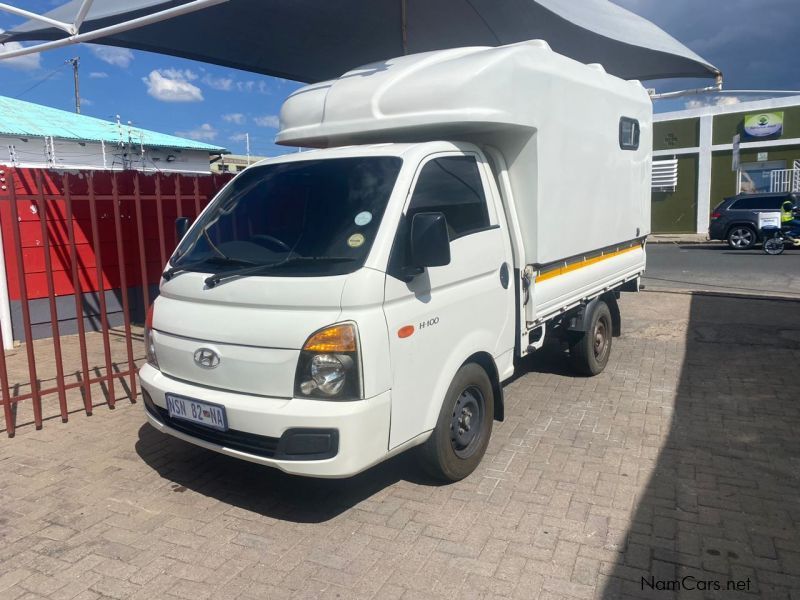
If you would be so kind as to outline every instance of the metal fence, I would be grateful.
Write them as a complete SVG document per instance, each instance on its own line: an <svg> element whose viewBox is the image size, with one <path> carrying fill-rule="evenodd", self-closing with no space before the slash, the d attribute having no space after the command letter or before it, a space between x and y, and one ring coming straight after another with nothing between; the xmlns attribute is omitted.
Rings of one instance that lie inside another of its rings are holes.
<svg viewBox="0 0 800 600"><path fill-rule="evenodd" d="M137 172L65 171L0 167L0 226L6 281L0 281L0 348L14 348L11 337L20 344L15 354L0 353L0 383L5 429L10 438L15 434L19 406L30 401L31 421L38 430L49 416L65 421L77 410L91 416L94 406L105 403L112 408L123 395L133 403L136 397L136 359L133 342L135 323L141 323L156 292L162 268L177 242L174 224L176 216L195 217L231 175L146 174ZM51 399L54 415L43 414L44 398ZM46 361L50 378L43 378L39 368ZM112 335L115 351L122 357L112 358ZM63 353L65 345L78 351ZM89 360L95 350L98 358Z"/></svg>
<svg viewBox="0 0 800 600"><path fill-rule="evenodd" d="M786 169L772 170L770 173L770 192L778 193L791 192L800 192L800 169L795 168L793 169Z"/></svg>

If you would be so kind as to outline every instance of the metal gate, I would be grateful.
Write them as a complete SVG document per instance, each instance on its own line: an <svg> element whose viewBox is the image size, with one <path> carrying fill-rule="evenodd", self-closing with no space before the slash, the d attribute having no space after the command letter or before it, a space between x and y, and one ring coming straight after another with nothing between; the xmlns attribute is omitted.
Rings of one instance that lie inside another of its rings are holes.
<svg viewBox="0 0 800 600"><path fill-rule="evenodd" d="M95 406L106 403L111 409L120 398L136 402L136 361L142 357L134 349L140 324L155 293L163 266L177 242L174 225L176 216L195 217L232 175L147 174L138 172L62 171L0 167L0 225L6 277L0 295L0 349L13 347L9 335L21 342L15 354L0 353L0 383L5 429L10 438L15 434L20 406L29 407L30 420L38 430L49 417L67 421L71 413L83 411L90 416Z"/></svg>

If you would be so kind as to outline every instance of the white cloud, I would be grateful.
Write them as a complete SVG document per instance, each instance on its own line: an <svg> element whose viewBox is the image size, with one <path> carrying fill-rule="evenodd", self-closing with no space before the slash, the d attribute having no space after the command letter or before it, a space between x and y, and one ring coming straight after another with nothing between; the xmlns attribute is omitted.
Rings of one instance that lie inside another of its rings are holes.
<svg viewBox="0 0 800 600"><path fill-rule="evenodd" d="M726 96L717 98L716 105L720 106L733 105L741 103L741 99L735 96Z"/></svg>
<svg viewBox="0 0 800 600"><path fill-rule="evenodd" d="M211 88L222 91L232 91L234 82L233 78L219 77L213 77L211 74L207 74L203 77L202 82Z"/></svg>
<svg viewBox="0 0 800 600"><path fill-rule="evenodd" d="M35 70L41 68L41 55L37 53L12 58L0 60L0 66L3 66L20 70ZM23 47L19 42L10 42L0 45L0 51L12 51L17 50Z"/></svg>
<svg viewBox="0 0 800 600"><path fill-rule="evenodd" d="M189 69L183 69L168 68L164 69L159 69L159 72L164 76L171 79L177 79L191 81L198 79L198 75L193 71Z"/></svg>
<svg viewBox="0 0 800 600"><path fill-rule="evenodd" d="M259 81L249 80L244 81L235 81L235 87L237 91L247 93L257 92L263 94L271 94L272 92L269 88L267 82L263 80Z"/></svg>
<svg viewBox="0 0 800 600"><path fill-rule="evenodd" d="M147 86L148 94L159 100L167 102L188 102L203 101L202 91L188 80L194 75L191 71L183 71L172 69L153 70L148 76L142 79Z"/></svg>
<svg viewBox="0 0 800 600"><path fill-rule="evenodd" d="M228 138L232 141L237 142L245 141L247 137L247 133L237 133L232 135Z"/></svg>
<svg viewBox="0 0 800 600"><path fill-rule="evenodd" d="M222 119L227 122L242 125L245 121L245 115L241 113L229 113L222 115Z"/></svg>
<svg viewBox="0 0 800 600"><path fill-rule="evenodd" d="M84 97L80 97L80 104L82 107L85 106L90 106L94 105L94 101Z"/></svg>
<svg viewBox="0 0 800 600"><path fill-rule="evenodd" d="M218 134L217 130L207 123L205 123L194 129L186 131L177 131L176 135L200 141L211 141L215 140Z"/></svg>
<svg viewBox="0 0 800 600"><path fill-rule="evenodd" d="M110 46L104 46L88 44L89 48L97 58L109 64L122 68L127 68L134 59L132 51L126 48L121 48Z"/></svg>
<svg viewBox="0 0 800 600"><path fill-rule="evenodd" d="M93 79L97 79L106 78L109 76L108 73L99 71L94 71L89 73L89 78Z"/></svg>
<svg viewBox="0 0 800 600"><path fill-rule="evenodd" d="M713 97L708 97L705 99L693 99L685 102L685 108L690 109L699 108L707 106L725 106L739 104L742 100L736 96L715 96Z"/></svg>
<svg viewBox="0 0 800 600"><path fill-rule="evenodd" d="M278 115L267 115L260 117L255 117L254 120L255 123L260 126L274 129L278 129L280 126L280 121Z"/></svg>

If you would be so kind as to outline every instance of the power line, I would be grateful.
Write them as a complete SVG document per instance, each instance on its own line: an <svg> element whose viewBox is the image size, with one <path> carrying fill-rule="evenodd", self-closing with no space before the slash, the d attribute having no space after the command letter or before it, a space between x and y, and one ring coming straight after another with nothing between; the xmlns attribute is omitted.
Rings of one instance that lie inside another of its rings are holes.
<svg viewBox="0 0 800 600"><path fill-rule="evenodd" d="M51 78L63 68L68 63L64 63L46 75L41 79L26 89L22 92L13 97L17 99L31 91L43 83Z"/></svg>

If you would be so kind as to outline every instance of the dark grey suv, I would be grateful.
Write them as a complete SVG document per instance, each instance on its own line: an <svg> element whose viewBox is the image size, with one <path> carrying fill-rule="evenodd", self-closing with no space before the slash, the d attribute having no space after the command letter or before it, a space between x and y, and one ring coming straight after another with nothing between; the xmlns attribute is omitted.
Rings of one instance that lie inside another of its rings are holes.
<svg viewBox="0 0 800 600"><path fill-rule="evenodd" d="M789 200L797 205L800 194L794 193L763 193L759 194L741 194L727 198L715 208L710 215L709 238L713 240L726 240L733 249L747 249L752 247L760 241L760 234L758 230L758 213L763 212L779 212L784 201Z"/></svg>

